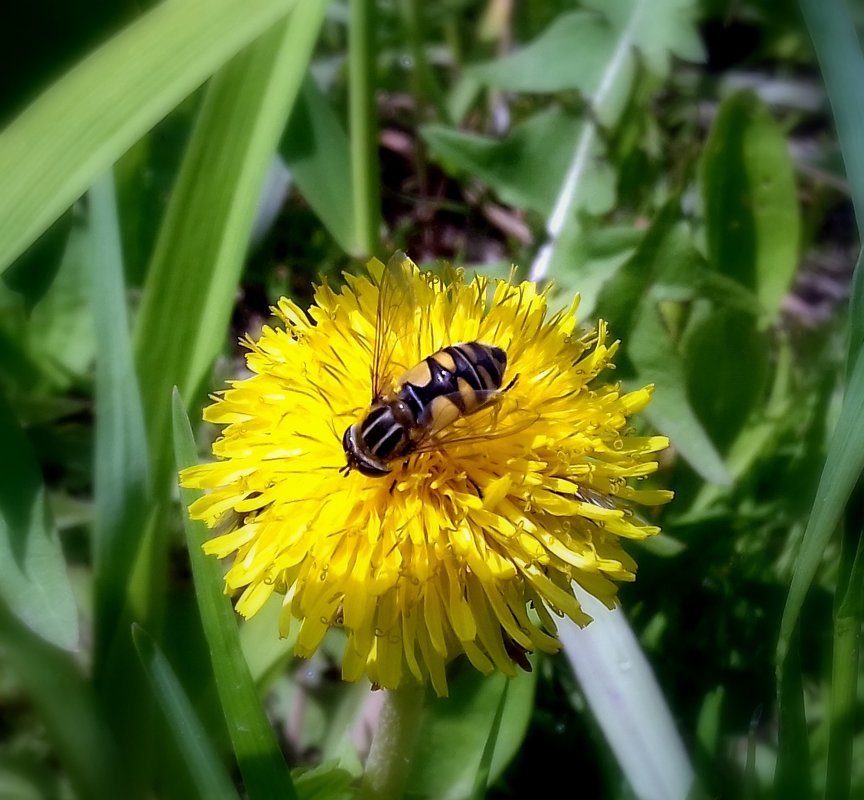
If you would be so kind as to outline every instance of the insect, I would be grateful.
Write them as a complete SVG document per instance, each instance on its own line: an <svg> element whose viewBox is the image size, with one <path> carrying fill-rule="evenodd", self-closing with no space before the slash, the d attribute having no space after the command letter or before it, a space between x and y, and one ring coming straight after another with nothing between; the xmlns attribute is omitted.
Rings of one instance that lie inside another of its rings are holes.
<svg viewBox="0 0 864 800"><path fill-rule="evenodd" d="M342 441L347 461L342 470L346 475L352 468L370 477L384 476L391 472L390 463L434 444L436 435L461 418L472 414L487 406L513 385L515 379L502 389L503 378L507 367L507 354L501 347L474 341L455 343L438 350L407 371L397 380L395 389L386 385L387 375L394 348L392 324L400 307L412 311L413 293L406 277L403 265L407 259L404 253L397 251L388 263L380 283L372 364L372 402L363 419L345 429Z"/></svg>

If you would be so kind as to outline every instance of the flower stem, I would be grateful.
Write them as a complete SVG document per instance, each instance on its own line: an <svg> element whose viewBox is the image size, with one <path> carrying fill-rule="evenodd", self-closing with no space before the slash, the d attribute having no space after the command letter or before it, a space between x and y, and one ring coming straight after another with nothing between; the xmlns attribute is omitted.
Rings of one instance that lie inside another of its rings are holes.
<svg viewBox="0 0 864 800"><path fill-rule="evenodd" d="M396 800L403 797L410 770L423 707L423 688L411 682L396 690L388 690L381 711L378 728L373 739L358 800Z"/></svg>
<svg viewBox="0 0 864 800"><path fill-rule="evenodd" d="M373 0L350 0L351 22L349 29L349 112L355 235L355 245L361 256L375 255L378 249L381 222L380 203L380 184L375 99L375 4Z"/></svg>

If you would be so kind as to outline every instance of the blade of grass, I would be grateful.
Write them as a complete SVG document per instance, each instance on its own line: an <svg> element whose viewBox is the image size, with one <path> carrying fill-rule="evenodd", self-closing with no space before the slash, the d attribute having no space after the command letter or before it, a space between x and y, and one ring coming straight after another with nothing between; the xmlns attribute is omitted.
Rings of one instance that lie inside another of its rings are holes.
<svg viewBox="0 0 864 800"><path fill-rule="evenodd" d="M306 70L327 4L324 0L308 0L297 6L287 19L230 63L213 81L205 99L171 198L150 267L135 332L136 356L153 463L153 484L160 493L171 470L171 387L176 384L184 397L192 398L200 388L215 357L222 349L263 180Z"/></svg>
<svg viewBox="0 0 864 800"><path fill-rule="evenodd" d="M202 799L237 798L237 793L227 773L167 658L143 628L135 625L133 629L133 640L149 679L155 695L175 737L185 763Z"/></svg>
<svg viewBox="0 0 864 800"><path fill-rule="evenodd" d="M860 134L864 127L864 58L856 32L857 28L846 3L841 0L801 0L801 8L822 72L826 89L833 113L856 216L860 241L864 243L864 146ZM851 326L848 364L850 371L864 342L864 280L860 257L856 266L851 299Z"/></svg>
<svg viewBox="0 0 864 800"><path fill-rule="evenodd" d="M778 753L774 779L774 797L792 800L805 800L813 797L810 773L810 757L808 735L804 704L804 693L801 667L799 638L796 630L789 644L788 653L780 665L778 679L779 706Z"/></svg>
<svg viewBox="0 0 864 800"><path fill-rule="evenodd" d="M3 190L0 194L0 273L4 270L84 192L92 181L149 129L231 57L289 11L294 0L187 0L161 3L102 46L45 91L0 134L0 173L3 177Z"/></svg>
<svg viewBox="0 0 864 800"><path fill-rule="evenodd" d="M854 508L855 513L847 513L847 523L841 551L841 578L838 582L835 611L828 753L826 769L825 800L847 800L851 795L853 762L854 722L859 675L860 635L864 605L864 539L861 528L860 505Z"/></svg>
<svg viewBox="0 0 864 800"><path fill-rule="evenodd" d="M578 678L590 707L622 771L636 796L644 800L684 800L693 786L694 774L670 712L648 662L621 609L610 610L574 583L574 589L583 608L594 620L588 627L581 629L569 620L561 620L559 635L565 654Z"/></svg>
<svg viewBox="0 0 864 800"><path fill-rule="evenodd" d="M277 797L291 799L297 796L287 768L268 720L264 712L248 667L243 657L234 612L229 600L223 592L223 576L220 561L204 554L202 547L209 534L203 523L190 520L184 510L184 524L201 619L210 650L213 671L226 722L248 795L253 800ZM181 396L175 389L172 405L174 449L178 469L194 465L197 461L197 449ZM200 496L200 492L181 488L180 496L183 509Z"/></svg>
<svg viewBox="0 0 864 800"><path fill-rule="evenodd" d="M120 760L115 752L114 743L99 713L96 698L72 656L49 644L11 614L0 601L0 655L4 664L11 666L36 707L41 721L45 726L61 761L66 769L77 796L97 800L114 800L120 797L133 797L119 773Z"/></svg>
<svg viewBox="0 0 864 800"><path fill-rule="evenodd" d="M805 597L823 557L828 541L837 527L847 501L864 468L864 350L860 350L845 395L842 408L830 442L827 456L811 514L804 533L781 622L777 661L780 669L788 649L790 640L796 628Z"/></svg>
<svg viewBox="0 0 864 800"><path fill-rule="evenodd" d="M358 258L378 255L381 224L380 174L378 156L377 110L375 104L375 90L376 78L375 15L376 5L374 0L350 0L349 49L349 122L352 164L352 185L354 193L355 234Z"/></svg>
<svg viewBox="0 0 864 800"><path fill-rule="evenodd" d="M118 216L113 177L109 172L95 183L89 194L92 247L90 262L92 308L97 339L100 343L97 353L95 398L96 418L94 465L95 503L93 539L95 574L94 622L96 637L95 671L107 665L105 655L117 633L118 622L122 617L130 574L141 540L141 536L148 514L148 453L141 401L134 364L126 299Z"/></svg>
<svg viewBox="0 0 864 800"><path fill-rule="evenodd" d="M508 691L510 684L510 680L504 680L499 703L496 710L476 774L470 797L474 800L481 800L485 797L489 780L495 748L506 704Z"/></svg>

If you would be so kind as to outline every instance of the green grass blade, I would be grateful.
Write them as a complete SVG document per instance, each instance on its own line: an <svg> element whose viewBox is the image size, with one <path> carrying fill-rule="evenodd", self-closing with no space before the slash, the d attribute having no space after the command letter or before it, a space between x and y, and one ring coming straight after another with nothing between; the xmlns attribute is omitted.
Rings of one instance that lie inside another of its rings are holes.
<svg viewBox="0 0 864 800"><path fill-rule="evenodd" d="M95 800L110 800L132 796L117 769L120 761L115 752L114 744L102 718L98 715L96 698L72 656L49 644L17 619L0 602L0 660L12 668L34 704L78 796Z"/></svg>
<svg viewBox="0 0 864 800"><path fill-rule="evenodd" d="M807 725L804 704L804 692L799 639L797 631L789 643L787 656L780 665L778 680L779 707L778 754L774 780L774 797L792 800L807 800L813 796L810 773L811 764Z"/></svg>
<svg viewBox="0 0 864 800"><path fill-rule="evenodd" d="M0 194L0 273L4 270L86 190L90 183L181 100L199 86L226 61L291 9L293 0L180 0L162 3L106 43L49 88L0 134L0 173L3 177L3 190Z"/></svg>
<svg viewBox="0 0 864 800"><path fill-rule="evenodd" d="M505 708L510 681L506 680L503 684L500 698L481 757L470 796L472 800L481 800L485 797L492 766L492 762Z"/></svg>
<svg viewBox="0 0 864 800"><path fill-rule="evenodd" d="M375 44L375 20L376 0L350 0L351 22L349 29L349 103L354 225L359 250L354 255L365 257L378 255L381 223L380 171L378 157L377 112L375 104L376 49Z"/></svg>
<svg viewBox="0 0 864 800"><path fill-rule="evenodd" d="M828 541L836 529L852 491L864 468L864 350L860 350L845 395L838 421L832 436L813 507L802 541L781 623L778 650L778 663L781 667L798 621L805 597L823 557Z"/></svg>
<svg viewBox="0 0 864 800"><path fill-rule="evenodd" d="M841 579L838 583L834 624L828 755L827 760L825 797L829 800L846 800L850 797L853 773L853 752L855 733L855 720L859 678L860 634L864 609L864 533L861 529L861 505L851 502L841 554Z"/></svg>
<svg viewBox="0 0 864 800"><path fill-rule="evenodd" d="M180 493L190 558L202 622L210 650L213 670L229 733L249 797L254 800L277 797L291 800L296 794L287 768L268 720L264 712L248 667L243 657L234 612L230 602L223 592L223 574L219 560L203 554L202 545L210 534L203 523L190 521L184 509L201 494L197 491L181 489ZM178 469L197 463L197 449L180 394L175 391L172 406L175 455Z"/></svg>
<svg viewBox="0 0 864 800"><path fill-rule="evenodd" d="M222 798L237 798L237 793L227 773L167 658L144 629L136 625L132 628L134 642L156 697L174 735L185 763L202 799L215 800Z"/></svg>
<svg viewBox="0 0 864 800"><path fill-rule="evenodd" d="M856 216L860 241L864 242L864 146L860 134L864 127L864 59L857 34L857 29L847 4L841 0L801 0L801 6L803 15L812 39L833 113ZM850 369L864 341L864 281L860 258L856 268L851 299L851 325L849 365Z"/></svg>
<svg viewBox="0 0 864 800"><path fill-rule="evenodd" d="M127 309L117 206L113 180L110 173L94 183L89 195L92 247L90 262L92 273L91 292L95 331L98 342L96 371L95 492L94 530L95 593L94 614L98 648L108 648L115 635L118 622L122 616L129 577L140 542L148 511L148 458L146 434L134 362ZM98 667L104 660L97 654L94 659Z"/></svg>
<svg viewBox="0 0 864 800"><path fill-rule="evenodd" d="M136 353L153 462L154 484L160 491L171 468L170 434L171 424L170 402L172 385L177 385L184 397L191 398L201 386L216 355L222 350L259 196L267 170L304 75L327 4L322 0L310 0L296 6L290 17L241 54L215 78L208 91L166 214L149 272L136 329Z"/></svg>
<svg viewBox="0 0 864 800"><path fill-rule="evenodd" d="M59 647L70 650L79 647L78 612L67 573L62 549L47 502L40 469L29 443L12 410L0 395L0 486L0 600L5 602L13 614L36 633Z"/></svg>
<svg viewBox="0 0 864 800"><path fill-rule="evenodd" d="M610 610L574 582L573 587L582 606L594 621L583 630L569 620L561 620L559 635L565 655L573 668L590 707L615 757L635 796L642 798L684 798L693 787L694 774L676 728L672 713L664 698L651 668L621 608Z"/></svg>

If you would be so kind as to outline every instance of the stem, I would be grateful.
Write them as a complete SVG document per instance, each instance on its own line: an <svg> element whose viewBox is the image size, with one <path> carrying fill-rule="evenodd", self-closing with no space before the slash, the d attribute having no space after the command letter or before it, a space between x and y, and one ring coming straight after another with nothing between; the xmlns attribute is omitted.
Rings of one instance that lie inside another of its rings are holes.
<svg viewBox="0 0 864 800"><path fill-rule="evenodd" d="M858 685L858 671L862 607L861 598L864 587L864 537L860 528L860 510L864 487L860 482L847 508L846 519L841 546L840 574L836 596L831 692L829 715L829 739L827 759L825 796L827 800L847 800L851 793L854 728L854 715Z"/></svg>
<svg viewBox="0 0 864 800"><path fill-rule="evenodd" d="M387 690L378 725L367 760L359 800L396 800L403 797L409 774L423 707L424 688L412 683L395 690Z"/></svg>
<svg viewBox="0 0 864 800"><path fill-rule="evenodd" d="M375 0L350 0L351 17L349 29L349 105L353 195L356 247L360 255L367 256L375 254L378 250L381 224L380 201L380 184L375 99Z"/></svg>

